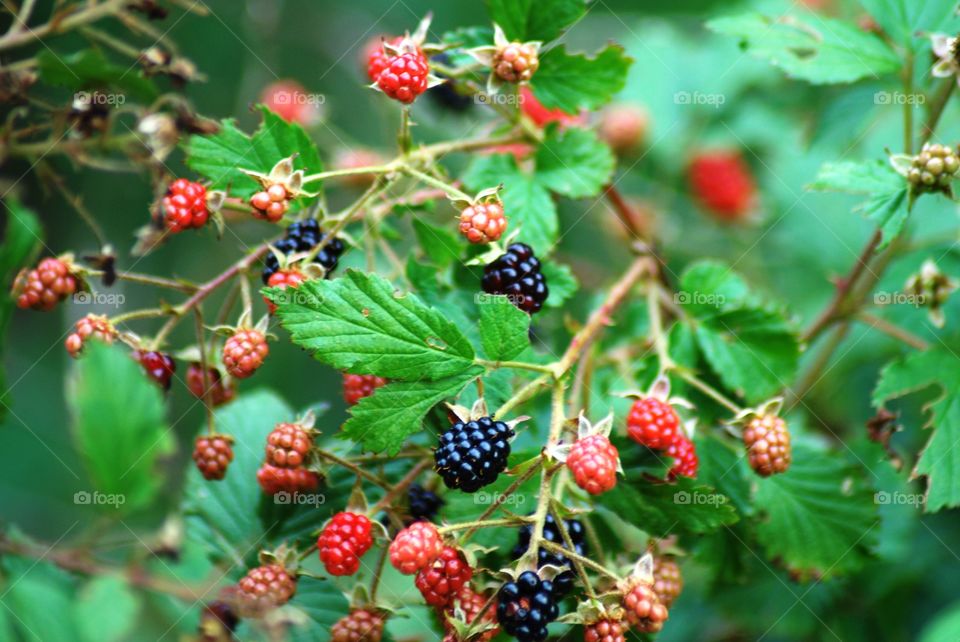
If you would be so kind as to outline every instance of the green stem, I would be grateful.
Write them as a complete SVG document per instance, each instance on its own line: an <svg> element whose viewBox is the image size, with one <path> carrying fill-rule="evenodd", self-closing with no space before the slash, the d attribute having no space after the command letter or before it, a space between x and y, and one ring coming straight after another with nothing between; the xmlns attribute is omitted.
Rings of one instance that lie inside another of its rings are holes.
<svg viewBox="0 0 960 642"><path fill-rule="evenodd" d="M442 190L452 197L459 200L472 201L472 197L452 185L409 167L404 167L403 172L423 183Z"/></svg>
<svg viewBox="0 0 960 642"><path fill-rule="evenodd" d="M509 368L551 374L554 372L551 366L545 365L513 361L494 361L477 358L475 363L489 369Z"/></svg>

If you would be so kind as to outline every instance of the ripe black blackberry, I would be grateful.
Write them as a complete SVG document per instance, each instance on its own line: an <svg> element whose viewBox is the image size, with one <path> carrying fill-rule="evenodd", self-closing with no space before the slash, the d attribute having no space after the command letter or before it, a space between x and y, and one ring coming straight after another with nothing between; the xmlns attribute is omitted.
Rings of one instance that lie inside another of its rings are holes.
<svg viewBox="0 0 960 642"><path fill-rule="evenodd" d="M568 519L563 521L574 547L573 551L582 556L586 556L587 548L584 527L580 521L573 519ZM538 552L538 567L549 565L572 567L570 560L561 554L551 552L540 546ZM543 536L544 540L566 547L565 543L553 516L549 513L544 521ZM527 524L520 528L518 535L518 542L513 551L514 558L518 558L526 552L529 546L532 532L532 525ZM554 580L555 592L558 596L565 596L573 586L574 576L572 571L559 574Z"/></svg>
<svg viewBox="0 0 960 642"><path fill-rule="evenodd" d="M506 423L494 420L490 417L484 417L474 421L457 423L440 436L439 443L435 451L435 468L448 488L455 488L471 493L493 482L506 467L510 451L509 439L516 434Z"/></svg>
<svg viewBox="0 0 960 642"><path fill-rule="evenodd" d="M500 589L497 596L497 619L503 630L521 642L540 642L546 639L548 635L547 625L558 618L559 610L555 583L541 578L535 571L525 571L515 581L506 583Z"/></svg>
<svg viewBox="0 0 960 642"><path fill-rule="evenodd" d="M540 310L549 293L545 276L541 272L541 264L527 244L515 243L508 247L506 252L485 267L482 282L483 291L490 294L506 295L512 304L530 314Z"/></svg>
<svg viewBox="0 0 960 642"><path fill-rule="evenodd" d="M316 219L310 218L292 223L287 229L285 237L272 245L283 255L288 255L298 252L309 252L326 238L326 234L320 230L319 223ZM336 268L340 257L344 249L343 241L335 237L315 257L314 262L319 263L329 274ZM265 256L262 277L263 283L267 285L268 279L280 268L278 258L271 252Z"/></svg>
<svg viewBox="0 0 960 642"><path fill-rule="evenodd" d="M438 511L445 503L441 497L417 484L412 484L408 491L408 495L410 518L409 523L417 521L432 521Z"/></svg>

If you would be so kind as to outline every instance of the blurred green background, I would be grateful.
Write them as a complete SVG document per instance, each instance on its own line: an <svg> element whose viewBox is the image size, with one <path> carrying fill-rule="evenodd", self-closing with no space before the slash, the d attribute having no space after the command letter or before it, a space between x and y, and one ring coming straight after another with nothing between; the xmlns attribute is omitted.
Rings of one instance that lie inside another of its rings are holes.
<svg viewBox="0 0 960 642"><path fill-rule="evenodd" d="M788 305L799 321L808 322L832 293L828 278L846 271L874 226L851 211L855 199L804 191L825 160L882 158L886 147L898 152L902 140L900 110L875 103L875 92L896 90L888 83L865 81L849 86L819 88L785 79L777 70L742 53L734 41L707 33L701 25L710 17L749 7L771 13L808 11L801 2L704 0L608 1L592 2L589 14L564 37L574 49L591 50L611 39L623 44L635 61L620 101L644 105L652 118L644 154L624 159L618 175L620 190L650 206L673 274L695 258L726 259L753 284ZM209 17L174 11L159 25L208 78L185 91L199 112L214 118L235 117L248 132L259 122L251 108L266 83L290 77L325 97L324 121L311 130L327 160L343 147L368 145L392 153L399 111L368 89L359 56L369 38L413 28L424 13L434 11L432 34L488 21L480 1L366 0L350 3L321 0L208 1ZM684 597L673 611L661 640L744 639L785 640L841 639L948 640L932 629L938 616L958 618L960 523L953 512L924 516L911 507L884 507L883 543L875 562L859 575L814 585L791 584L772 571L764 581L710 595L708 578L691 568ZM87 507L74 505L74 493L91 487L71 440L64 390L70 360L61 344L74 320L91 310L63 305L51 314L15 313L2 357L10 387L0 437L0 518L42 541L55 542L69 530L68 542L91 535L99 527ZM144 259L128 255L135 231L146 222L153 191L143 176L74 168L63 158L52 161L99 219L119 253L120 268L200 280L218 273L243 247L270 232L266 224L240 224L218 244L211 232L184 234ZM806 403L823 424L799 413L796 420L810 433L842 438L854 452L867 453L865 423L873 413L868 400L879 368L903 347L857 326ZM722 225L702 213L686 195L682 171L693 150L716 147L740 148L758 179L762 194L759 218L748 225ZM256 379L272 383L295 409L324 400L334 406L321 422L329 433L344 419L339 376L284 340L273 343L271 357ZM117 550L139 544L178 503L190 442L203 421L203 411L182 385L174 385L167 414L180 449L163 464L164 499L135 517L109 541ZM582 318L595 292L627 258L610 249L619 242L602 205L564 237L556 256L573 267L583 286L570 314ZM897 291L926 257L936 258L944 271L960 276L960 258L953 248L958 212L946 200L922 201L911 223L922 246L899 259L877 290ZM23 162L9 160L1 169L25 203L41 215L51 252L95 252L95 240L60 196L45 191ZM480 111L454 116L424 100L413 108L417 136L430 139L456 138ZM926 439L918 406L904 407L904 430L892 442L910 460ZM922 336L932 337L924 311L904 306L882 314ZM110 291L124 294L129 309L155 304L154 292L120 283ZM721 107L677 105L674 94L685 91L724 95ZM954 142L960 133L955 104L944 118L937 138ZM864 12L857 2L837 1L826 11L854 21ZM561 206L561 229L579 219L590 204L567 202ZM905 488L904 476L879 466L878 488ZM958 305L951 304L943 337L957 339ZM929 59L917 60L917 83L929 89ZM71 36L56 41L56 51L70 51L83 43ZM333 191L330 201L344 204L354 193ZM167 164L175 174L184 169L177 154ZM50 3L41 2L37 15L46 15Z"/></svg>

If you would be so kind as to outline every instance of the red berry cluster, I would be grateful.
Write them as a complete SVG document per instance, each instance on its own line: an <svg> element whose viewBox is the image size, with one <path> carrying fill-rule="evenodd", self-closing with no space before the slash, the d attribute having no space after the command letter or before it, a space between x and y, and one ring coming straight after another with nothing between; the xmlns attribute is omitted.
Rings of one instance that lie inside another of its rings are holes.
<svg viewBox="0 0 960 642"><path fill-rule="evenodd" d="M373 545L371 521L364 515L351 512L341 512L334 515L325 526L318 538L317 546L320 558L329 574L336 576L354 575L359 569L360 559Z"/></svg>
<svg viewBox="0 0 960 642"><path fill-rule="evenodd" d="M260 331L247 328L240 328L224 344L222 356L223 364L229 374L238 379L250 377L262 364L269 351L266 338Z"/></svg>
<svg viewBox="0 0 960 642"><path fill-rule="evenodd" d="M667 455L674 458L675 463L668 473L671 479L679 476L696 477L699 462L693 442L684 433L679 416L672 405L654 396L647 396L636 399L632 406L627 421L628 434L635 442L656 450L666 450Z"/></svg>
<svg viewBox="0 0 960 642"><path fill-rule="evenodd" d="M778 416L769 414L755 417L748 422L744 429L743 440L747 450L750 467L759 475L765 477L780 473L786 472L792 460L791 440L786 422Z"/></svg>
<svg viewBox="0 0 960 642"><path fill-rule="evenodd" d="M176 180L170 185L162 203L166 227L173 233L177 233L186 229L203 227L207 223L209 215L206 199L207 191L204 185L181 178Z"/></svg>
<svg viewBox="0 0 960 642"><path fill-rule="evenodd" d="M76 322L74 330L65 341L66 350L73 357L78 357L87 340L94 339L111 344L118 334L116 330L107 318L101 315L88 314Z"/></svg>
<svg viewBox="0 0 960 642"><path fill-rule="evenodd" d="M399 48L403 41L403 37L396 37L391 39L385 38L379 38L369 45L367 51L367 73L368 77L371 82L376 82L381 74L389 65L394 56L384 47L384 42L386 42L395 48Z"/></svg>
<svg viewBox="0 0 960 642"><path fill-rule="evenodd" d="M581 438L574 443L567 457L566 464L573 475L578 486L593 495L598 495L611 489L616 485L619 456L616 448L605 435L596 434Z"/></svg>
<svg viewBox="0 0 960 642"><path fill-rule="evenodd" d="M267 279L267 286L282 289L289 287L294 289L307 280L307 277L298 268L288 268L276 271ZM277 306L265 297L263 298L266 303L270 314L275 313Z"/></svg>
<svg viewBox="0 0 960 642"><path fill-rule="evenodd" d="M78 281L72 272L70 264L60 259L49 257L40 261L35 269L22 271L16 278L13 290L19 308L46 311L52 310L58 303L75 293L78 288Z"/></svg>
<svg viewBox="0 0 960 642"><path fill-rule="evenodd" d="M195 446L193 454L193 459L198 469L206 480L223 480L230 463L233 459L232 438L226 435L213 434L198 436L195 441Z"/></svg>
<svg viewBox="0 0 960 642"><path fill-rule="evenodd" d="M661 630L664 623L668 618L668 609L661 602L655 591L648 583L638 582L626 591L623 600L627 620L631 626L644 633L655 633Z"/></svg>
<svg viewBox="0 0 960 642"><path fill-rule="evenodd" d="M364 608L354 610L346 616L337 621L330 630L330 642L381 642L384 626L384 616L376 611Z"/></svg>
<svg viewBox="0 0 960 642"><path fill-rule="evenodd" d="M279 564L272 564L253 568L239 581L238 586L241 607L246 614L261 614L267 610L280 606L288 602L296 592L296 577Z"/></svg>
<svg viewBox="0 0 960 642"><path fill-rule="evenodd" d="M471 205L461 211L459 231L470 243L476 244L493 242L500 238L507 227L507 220L504 215L503 205L499 200Z"/></svg>
<svg viewBox="0 0 960 642"><path fill-rule="evenodd" d="M399 54L391 59L385 69L381 72L376 81L377 87L391 98L405 104L410 104L428 88L429 64L425 55L417 51Z"/></svg>
<svg viewBox="0 0 960 642"><path fill-rule="evenodd" d="M227 403L235 397L236 391L234 386L226 380L218 369L210 366L207 370L207 380L206 395L213 406L217 406ZM186 379L187 387L196 398L204 398L204 377L201 363L193 362L188 368Z"/></svg>
<svg viewBox="0 0 960 642"><path fill-rule="evenodd" d="M626 624L621 621L610 619L602 619L585 627L584 642L624 642L627 629Z"/></svg>
<svg viewBox="0 0 960 642"><path fill-rule="evenodd" d="M402 573L409 575L414 574L432 564L441 554L444 548L442 539L435 525L424 521L414 523L400 531L390 544L389 553L391 564Z"/></svg>
<svg viewBox="0 0 960 642"><path fill-rule="evenodd" d="M414 583L428 605L440 608L448 606L470 580L474 571L457 548L445 545L439 556L428 566L418 571Z"/></svg>
<svg viewBox="0 0 960 642"><path fill-rule="evenodd" d="M305 468L308 462L313 439L309 431L299 424L279 423L268 436L265 451L266 457L257 474L257 479L265 493L272 495L281 492L293 493L314 490L320 482L317 474Z"/></svg>
<svg viewBox="0 0 960 642"><path fill-rule="evenodd" d="M491 596L478 592L467 582L446 607L439 610L444 626L445 637L442 642L466 642L457 636L451 619L456 616L458 609L462 614L462 622L473 623L484 612L478 623L487 626L496 625L496 603L488 605ZM499 631L498 626L494 626L471 638L470 642L487 642L496 636Z"/></svg>
<svg viewBox="0 0 960 642"><path fill-rule="evenodd" d="M505 82L516 83L529 81L539 66L538 47L531 43L512 42L501 47L495 52L493 60L493 70L496 76Z"/></svg>
<svg viewBox="0 0 960 642"><path fill-rule="evenodd" d="M176 364L170 356L164 353L157 351L146 351L136 350L133 356L141 365L148 377L152 379L156 382L165 390L169 390L171 385L172 378L176 369Z"/></svg>
<svg viewBox="0 0 960 642"><path fill-rule="evenodd" d="M282 219L289 208L290 196L285 186L279 183L275 183L263 190L255 193L250 199L254 217L271 222L276 222Z"/></svg>
<svg viewBox="0 0 960 642"><path fill-rule="evenodd" d="M731 222L740 220L749 212L755 201L756 186L749 168L738 151L718 151L701 153L692 160L688 169L688 178L692 194L702 207L723 221Z"/></svg>
<svg viewBox="0 0 960 642"><path fill-rule="evenodd" d="M347 404L352 406L359 402L361 399L372 395L377 388L381 387L387 383L386 379L372 375L344 374L343 388L344 398Z"/></svg>

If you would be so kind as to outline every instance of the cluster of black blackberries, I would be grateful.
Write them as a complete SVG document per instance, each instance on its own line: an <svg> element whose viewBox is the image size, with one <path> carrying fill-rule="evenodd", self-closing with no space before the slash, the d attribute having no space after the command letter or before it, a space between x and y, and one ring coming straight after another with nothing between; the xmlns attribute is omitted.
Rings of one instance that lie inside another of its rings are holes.
<svg viewBox="0 0 960 642"><path fill-rule="evenodd" d="M505 295L513 305L530 314L537 312L541 309L549 294L545 276L541 272L541 264L530 247L522 242L509 245L506 252L485 267L482 282L483 291L490 294Z"/></svg>
<svg viewBox="0 0 960 642"><path fill-rule="evenodd" d="M410 516L409 523L417 521L432 521L441 507L445 504L444 500L435 493L424 488L418 484L412 484L408 491L409 514Z"/></svg>
<svg viewBox="0 0 960 642"><path fill-rule="evenodd" d="M292 223L287 229L284 238L273 244L274 248L284 255L289 255L295 253L309 252L326 238L326 234L322 232L316 219L310 218ZM327 274L331 273L337 266L340 256L344 250L344 243L338 238L333 238L315 257L314 262L319 263L325 270ZM263 284L267 283L269 279L280 267L278 257L271 252L265 256L262 276Z"/></svg>
<svg viewBox="0 0 960 642"><path fill-rule="evenodd" d="M472 492L495 481L500 473L506 468L510 450L509 440L516 434L505 422L496 421L490 417L484 417L474 421L456 423L440 436L439 443L435 451L435 468L447 487Z"/></svg>
<svg viewBox="0 0 960 642"><path fill-rule="evenodd" d="M535 571L525 571L515 581L506 583L500 589L497 596L497 619L503 630L521 642L541 642L548 637L548 624L557 619L559 612L558 603L562 595L558 595L556 583L542 578Z"/></svg>
<svg viewBox="0 0 960 642"><path fill-rule="evenodd" d="M579 555L585 556L587 551L584 527L580 521L573 519L566 519L564 523L573 545L573 551ZM572 567L570 560L563 555L549 551L542 547L538 547L538 568L547 565ZM542 536L544 540L566 547L565 543L553 516L549 513L545 519ZM518 558L526 552L530 544L532 533L532 525L528 524L520 528L518 535L518 542L513 551L514 558ZM566 595L573 586L574 576L572 570L560 574L554 579L555 591L560 595Z"/></svg>

